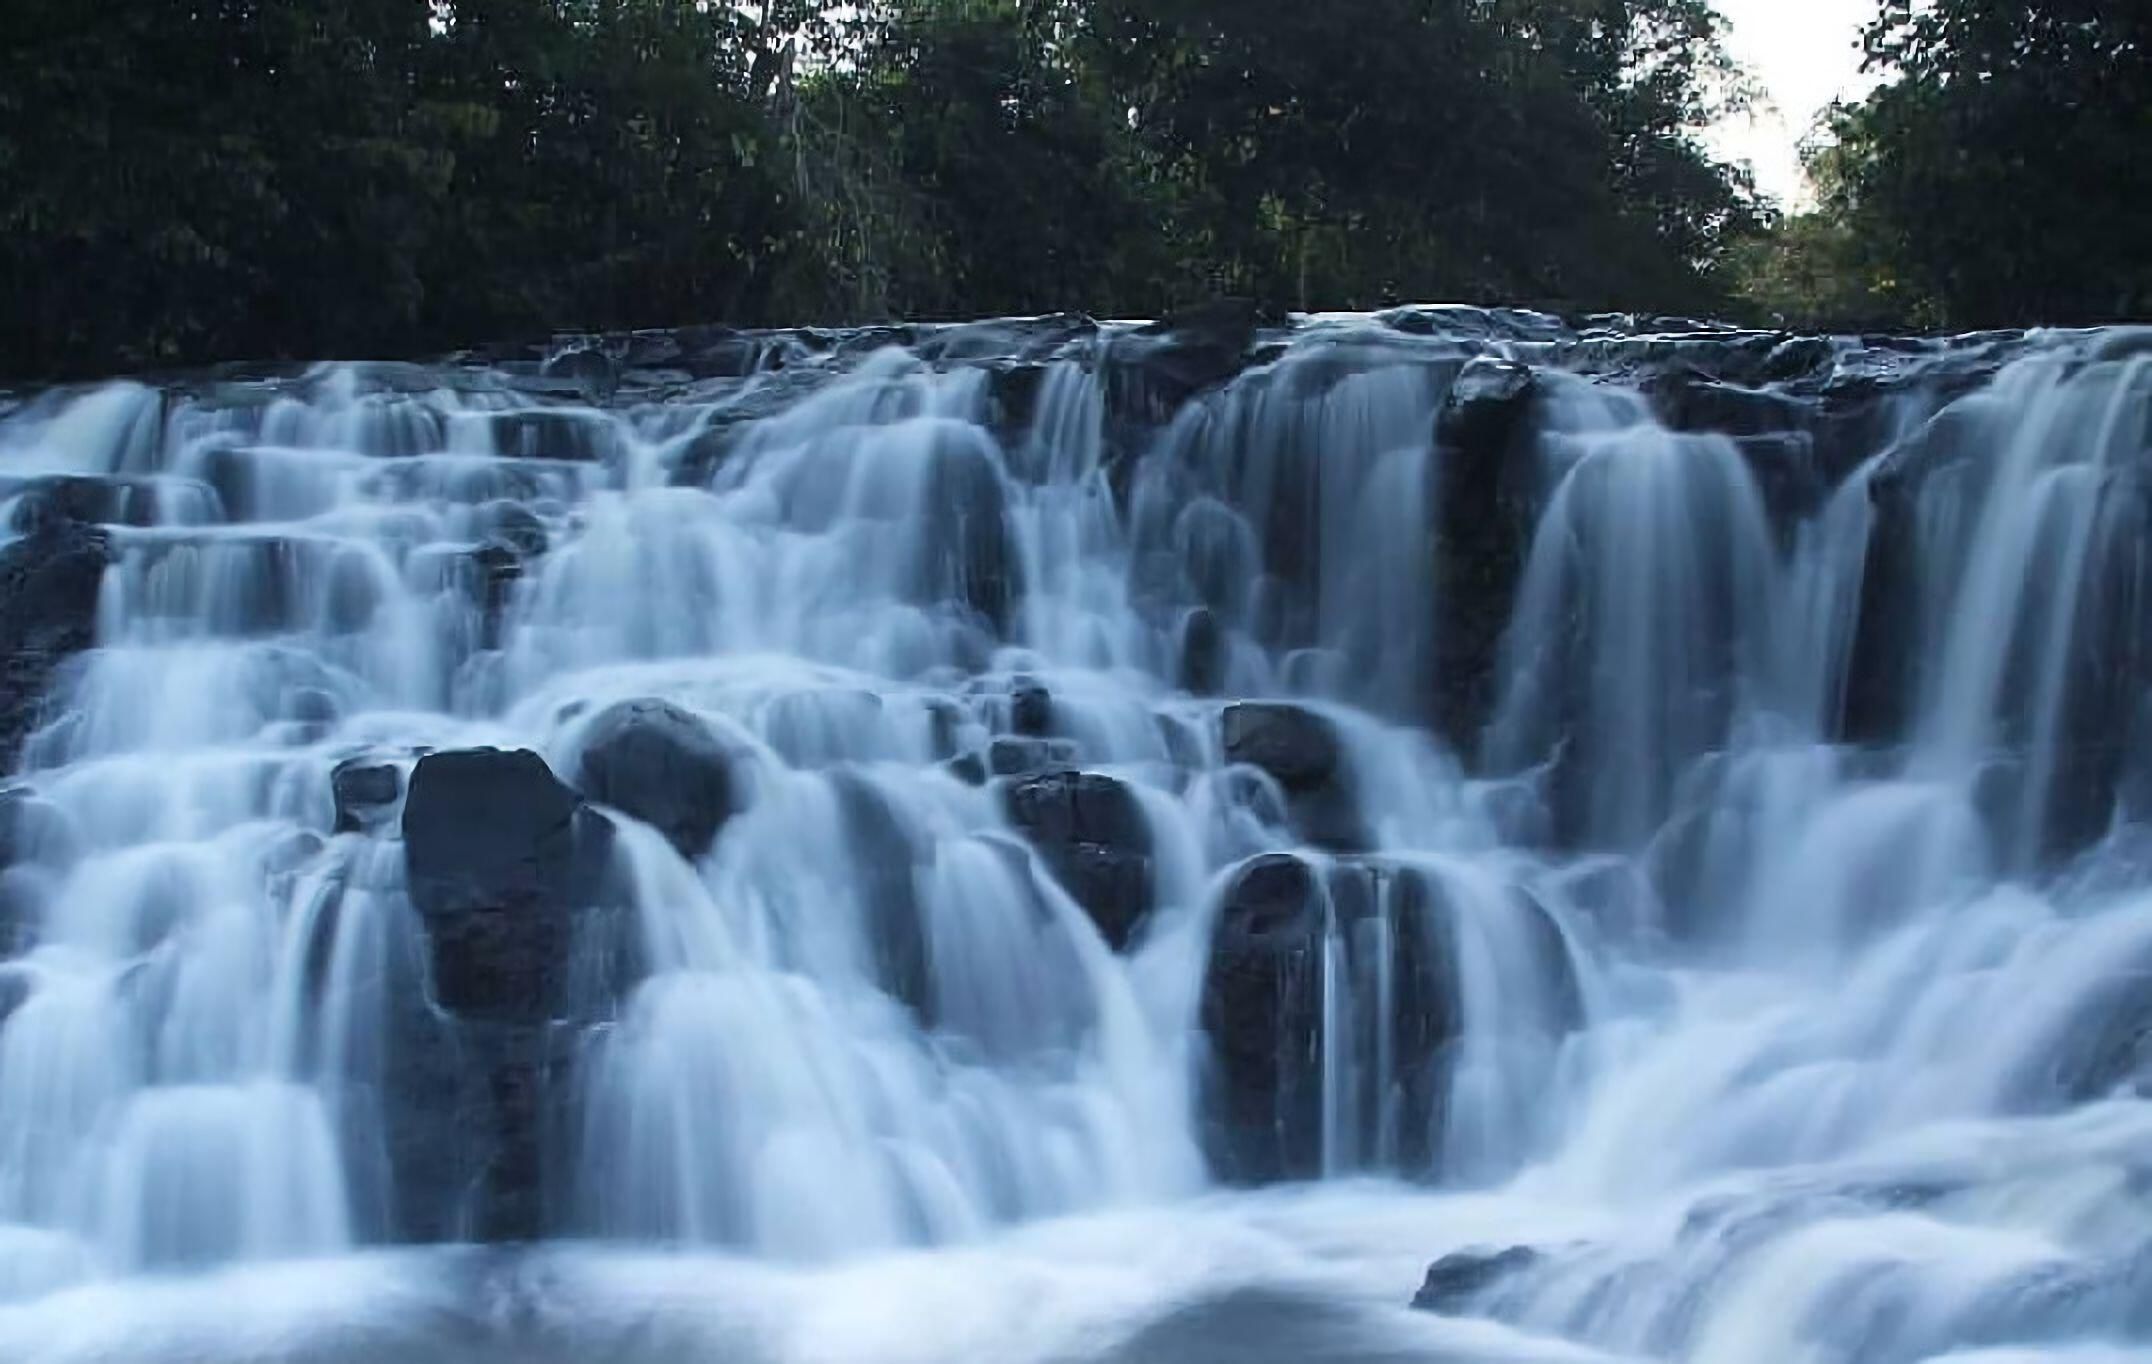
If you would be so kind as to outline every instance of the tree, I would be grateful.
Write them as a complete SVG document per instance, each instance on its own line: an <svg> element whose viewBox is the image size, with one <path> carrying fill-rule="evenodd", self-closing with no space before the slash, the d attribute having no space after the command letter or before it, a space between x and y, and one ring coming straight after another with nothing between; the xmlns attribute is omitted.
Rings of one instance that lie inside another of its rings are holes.
<svg viewBox="0 0 2152 1364"><path fill-rule="evenodd" d="M1868 61L1889 79L1870 99L1839 114L1840 174L1827 207L1882 260L1916 321L1953 327L2102 321L2152 312L2152 9L2102 0L2043 0L2031 5L1993 0L1886 0L1866 36Z"/></svg>

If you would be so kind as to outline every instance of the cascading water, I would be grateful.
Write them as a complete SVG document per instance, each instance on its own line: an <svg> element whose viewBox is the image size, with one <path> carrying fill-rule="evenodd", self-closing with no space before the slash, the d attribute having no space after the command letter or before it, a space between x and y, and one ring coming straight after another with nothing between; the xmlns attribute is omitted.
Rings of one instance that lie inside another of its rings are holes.
<svg viewBox="0 0 2152 1364"><path fill-rule="evenodd" d="M0 1360L1249 1360L2112 1361L2152 1350L2152 340L2125 330L1870 344L1440 308L1255 328L1224 315L1150 328L1060 318L872 331L591 337L541 353L44 391L0 407L0 737L16 756L0 823Z"/></svg>

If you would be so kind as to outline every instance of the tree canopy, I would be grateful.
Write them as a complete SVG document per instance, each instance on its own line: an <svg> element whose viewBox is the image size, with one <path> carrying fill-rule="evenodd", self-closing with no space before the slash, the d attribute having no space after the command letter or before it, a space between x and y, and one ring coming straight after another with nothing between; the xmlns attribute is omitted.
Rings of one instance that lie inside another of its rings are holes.
<svg viewBox="0 0 2152 1364"><path fill-rule="evenodd" d="M1750 298L1765 308L1808 321L1894 319L1951 328L2100 322L2152 314L2152 6L2091 0L1884 0L1865 37L1868 64L1884 81L1870 99L1836 110L1827 139L1812 161L1819 206L1748 250L1743 262Z"/></svg>
<svg viewBox="0 0 2152 1364"><path fill-rule="evenodd" d="M0 18L0 373L32 377L211 360L422 351L535 332L710 320L749 324L1078 309L1144 315L1222 291L1280 308L1353 307L1427 298L1683 311L1716 307L1761 207L1741 173L1707 155L1697 134L1738 83L1707 0L596 0L10 0ZM1911 19L1890 57L1947 94L1956 69ZM1850 182L1876 215L1928 188L1865 160ZM1988 258L1970 249L1949 268L1974 275Z"/></svg>

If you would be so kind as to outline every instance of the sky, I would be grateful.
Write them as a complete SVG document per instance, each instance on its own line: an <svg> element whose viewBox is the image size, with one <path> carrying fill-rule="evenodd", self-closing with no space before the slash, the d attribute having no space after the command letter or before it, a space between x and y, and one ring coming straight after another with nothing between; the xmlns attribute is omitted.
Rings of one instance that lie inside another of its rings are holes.
<svg viewBox="0 0 2152 1364"><path fill-rule="evenodd" d="M1801 207L1807 191L1797 149L1818 116L1835 98L1863 93L1868 86L1860 71L1860 30L1876 11L1875 0L1716 0L1730 24L1728 43L1732 53L1762 85L1765 99L1750 118L1732 120L1713 130L1710 142L1721 154L1753 163L1759 188L1790 208Z"/></svg>

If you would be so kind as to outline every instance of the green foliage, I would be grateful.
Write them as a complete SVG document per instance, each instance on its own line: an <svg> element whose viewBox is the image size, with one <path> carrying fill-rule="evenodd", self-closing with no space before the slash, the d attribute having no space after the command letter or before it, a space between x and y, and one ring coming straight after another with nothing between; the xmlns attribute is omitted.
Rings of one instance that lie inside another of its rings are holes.
<svg viewBox="0 0 2152 1364"><path fill-rule="evenodd" d="M1747 185L1701 150L1696 131L1739 88L1705 0L554 0L9 0L0 19L0 372L41 375L247 357L403 352L564 328L1084 309L1134 315L1225 290L1292 307L1350 307L1429 297L1689 309L1715 302L1713 267L1756 218Z"/></svg>
<svg viewBox="0 0 2152 1364"><path fill-rule="evenodd" d="M1995 0L1886 0L1866 36L1868 60L1887 80L1866 102L1836 111L1814 221L1796 220L1800 236L1762 254L1767 274L1797 257L1813 266L1810 306L1846 307L1872 298L1898 319L1944 327L2087 323L2152 314L2152 7L2099 0L2045 0L2033 5ZM1777 284L1760 277L1744 288L1761 301Z"/></svg>

